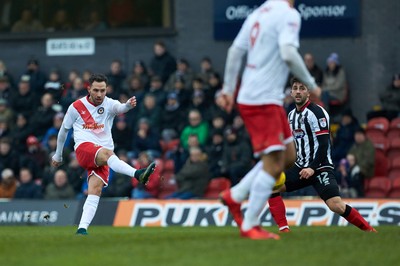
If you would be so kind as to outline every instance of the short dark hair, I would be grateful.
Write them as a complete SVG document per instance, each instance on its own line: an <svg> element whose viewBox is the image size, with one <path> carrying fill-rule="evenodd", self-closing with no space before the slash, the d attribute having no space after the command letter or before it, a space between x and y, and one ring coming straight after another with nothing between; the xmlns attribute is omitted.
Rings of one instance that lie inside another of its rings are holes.
<svg viewBox="0 0 400 266"><path fill-rule="evenodd" d="M293 87L293 84L296 83L302 83L308 90L308 86L303 83L305 82L303 82L299 79L296 77L292 77L290 80L290 86Z"/></svg>
<svg viewBox="0 0 400 266"><path fill-rule="evenodd" d="M93 83L94 82L105 82L107 86L108 84L108 80L106 76L106 75L99 73L94 73L94 75L93 73L89 79L89 81L90 87Z"/></svg>

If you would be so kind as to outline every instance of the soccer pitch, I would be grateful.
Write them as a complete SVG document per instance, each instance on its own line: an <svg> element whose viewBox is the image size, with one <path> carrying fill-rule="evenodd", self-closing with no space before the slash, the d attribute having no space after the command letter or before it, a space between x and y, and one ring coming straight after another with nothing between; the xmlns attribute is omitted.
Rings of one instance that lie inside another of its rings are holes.
<svg viewBox="0 0 400 266"><path fill-rule="evenodd" d="M2 226L0 230L0 264L6 266L19 265L53 265L57 266L68 265L140 265L147 266L156 265L160 266L173 265L191 266L196 265L244 265L248 266L257 265L320 265L399 265L400 257L400 228L396 226L377 226L378 234L363 232L353 226L343 227L292 227L292 233L281 234L281 240L254 241L240 238L236 227L139 227L125 228L94 226L90 227L88 236L75 236L76 227L36 226ZM272 226L269 230L276 232L276 228Z"/></svg>

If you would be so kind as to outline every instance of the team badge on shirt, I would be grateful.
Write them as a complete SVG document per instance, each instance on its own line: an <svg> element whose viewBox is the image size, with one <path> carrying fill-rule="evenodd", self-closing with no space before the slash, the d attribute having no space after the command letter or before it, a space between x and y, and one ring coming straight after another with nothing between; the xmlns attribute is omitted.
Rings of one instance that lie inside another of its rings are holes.
<svg viewBox="0 0 400 266"><path fill-rule="evenodd" d="M327 122L326 118L321 118L318 120L321 127L323 127L323 128L327 126Z"/></svg>
<svg viewBox="0 0 400 266"><path fill-rule="evenodd" d="M104 112L104 108L102 107L100 107L97 111L98 114L103 114Z"/></svg>

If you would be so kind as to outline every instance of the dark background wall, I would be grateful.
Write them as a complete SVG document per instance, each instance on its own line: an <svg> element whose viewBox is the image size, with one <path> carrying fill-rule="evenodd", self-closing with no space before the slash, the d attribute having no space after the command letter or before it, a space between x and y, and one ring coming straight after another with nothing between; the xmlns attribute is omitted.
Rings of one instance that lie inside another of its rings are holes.
<svg viewBox="0 0 400 266"><path fill-rule="evenodd" d="M300 53L309 52L314 54L318 65L324 68L326 57L332 52L338 52L340 60L347 72L350 88L350 103L355 114L361 121L365 121L365 113L375 105L380 103L376 93L390 83L392 74L400 72L400 1L394 0L377 1L373 0L361 0L362 22L361 36L357 38L302 39ZM17 77L24 71L27 59L33 56L38 58L43 69L47 70L53 67L59 67L65 75L72 69L83 70L87 69L103 72L108 71L111 60L118 58L122 61L126 70L130 70L134 60L141 59L148 63L152 55L152 44L159 36L149 37L96 38L96 54L92 56L62 56L52 57L46 56L46 39L33 40L5 41L0 41L0 59L4 61L13 74ZM211 57L218 71L223 72L227 48L230 46L230 42L213 41L213 0L174 0L176 35L163 37L171 52L177 57L186 57L192 65L197 72L200 59L206 55Z"/></svg>

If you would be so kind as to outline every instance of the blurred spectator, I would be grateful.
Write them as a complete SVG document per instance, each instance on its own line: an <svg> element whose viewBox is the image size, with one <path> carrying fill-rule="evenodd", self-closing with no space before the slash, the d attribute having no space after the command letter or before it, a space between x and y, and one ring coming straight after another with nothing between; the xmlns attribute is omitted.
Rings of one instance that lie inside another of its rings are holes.
<svg viewBox="0 0 400 266"><path fill-rule="evenodd" d="M63 83L61 79L59 71L56 69L52 69L49 74L49 78L48 79L44 85L44 91L50 93L53 97L54 100L58 102L60 99L63 92Z"/></svg>
<svg viewBox="0 0 400 266"><path fill-rule="evenodd" d="M31 91L36 95L37 99L41 99L40 98L44 91L44 85L47 80L47 78L46 74L41 71L39 65L39 61L35 59L29 59L27 65L27 69L25 73L25 75L29 75L29 82Z"/></svg>
<svg viewBox="0 0 400 266"><path fill-rule="evenodd" d="M214 103L215 96L217 92L221 89L222 89L222 83L221 78L219 74L215 72L213 72L208 75L209 79L206 81L208 89L206 93L206 98L208 102L213 103Z"/></svg>
<svg viewBox="0 0 400 266"><path fill-rule="evenodd" d="M20 16L19 12L20 8L19 3L16 1L8 0L4 0L0 2L0 31L9 31L14 21L17 21L19 16Z"/></svg>
<svg viewBox="0 0 400 266"><path fill-rule="evenodd" d="M53 123L51 127L47 129L47 130L42 140L42 146L48 149L53 150L48 146L48 142L50 138L50 137L59 135L58 134L59 130L61 127L63 121L64 115L62 112L57 112L53 117ZM71 129L68 133L64 146L65 149L65 147L69 147L71 143L72 135L73 130Z"/></svg>
<svg viewBox="0 0 400 266"><path fill-rule="evenodd" d="M135 154L136 158L141 152L146 151L151 154L153 158L159 158L161 155L161 147L159 142L160 138L157 130L150 126L150 121L146 118L142 117L138 122L138 126L133 136L132 150Z"/></svg>
<svg viewBox="0 0 400 266"><path fill-rule="evenodd" d="M206 101L204 93L202 90L196 90L194 91L193 91L191 103L189 106L190 111L191 110L195 109L199 111L204 121L209 121L212 119L212 115L208 106L208 104Z"/></svg>
<svg viewBox="0 0 400 266"><path fill-rule="evenodd" d="M47 199L55 200L60 199L72 199L75 197L75 193L71 184L69 184L67 175L66 171L60 169L55 172L53 182L47 185L45 189L44 198Z"/></svg>
<svg viewBox="0 0 400 266"><path fill-rule="evenodd" d="M130 75L128 76L127 81L128 87L131 86L131 82L133 78L137 78L140 80L140 84L142 85L144 89L148 89L150 80L148 72L146 66L144 62L140 60L136 60L134 64Z"/></svg>
<svg viewBox="0 0 400 266"><path fill-rule="evenodd" d="M364 129L360 128L355 132L354 138L355 142L349 151L347 155L354 155L356 161L360 168L360 172L363 178L369 178L373 177L374 173L375 165L375 148L373 144L367 137Z"/></svg>
<svg viewBox="0 0 400 266"><path fill-rule="evenodd" d="M81 189L84 182L84 178L86 178L86 174L84 169L79 165L75 152L71 152L69 155L69 162L67 167L66 168L67 174L69 181L69 182L73 187L75 194L81 193Z"/></svg>
<svg viewBox="0 0 400 266"><path fill-rule="evenodd" d="M217 115L215 116L214 116L211 122L212 130L218 130L222 132L224 132L226 126L226 122L222 116Z"/></svg>
<svg viewBox="0 0 400 266"><path fill-rule="evenodd" d="M337 177L340 188L341 197L352 198L364 197L364 179L360 172L360 168L356 162L355 155L349 154L346 159L342 159L339 164L339 173Z"/></svg>
<svg viewBox="0 0 400 266"><path fill-rule="evenodd" d="M123 70L122 67L122 63L120 60L116 59L111 62L110 69L110 71L106 75L108 79L108 85L114 86L113 87L115 92L118 94L123 90L124 82L126 78L126 74Z"/></svg>
<svg viewBox="0 0 400 266"><path fill-rule="evenodd" d="M35 111L33 115L30 120L30 124L32 128L33 134L34 135L41 139L43 138L49 128L51 128L53 124L53 120L54 116L56 113L53 109L52 107L54 103L53 95L49 93L45 93L41 98L41 104Z"/></svg>
<svg viewBox="0 0 400 266"><path fill-rule="evenodd" d="M7 137L9 137L10 133L10 132L7 120L3 119L0 119L0 138Z"/></svg>
<svg viewBox="0 0 400 266"><path fill-rule="evenodd" d="M103 30L103 23L105 27L107 27L107 23L105 21L105 17L106 1L100 0L87 0L79 3L79 16L77 20L77 24L78 24L80 28L87 30ZM101 23L96 26L96 25L94 17L92 17L94 13L98 13L95 15Z"/></svg>
<svg viewBox="0 0 400 266"><path fill-rule="evenodd" d="M144 185L139 183L136 179L132 178L132 182L133 188L131 196L134 199L142 199L157 198L159 193L160 182L160 178L161 174L159 168L156 168L149 180L148 184ZM148 152L144 151L139 154L138 158L133 165L137 169L144 168L148 166L154 159Z"/></svg>
<svg viewBox="0 0 400 266"><path fill-rule="evenodd" d="M180 170L186 162L189 157L189 152L191 148L200 148L202 151L205 146L200 144L198 135L194 134L190 134L188 140L188 144L186 148L181 145L181 142L176 151L171 151L169 154L169 158L174 160L174 166L175 164L174 172L176 173L180 171Z"/></svg>
<svg viewBox="0 0 400 266"><path fill-rule="evenodd" d="M74 84L75 79L80 77L79 74L78 70L74 69L72 69L68 74L68 81L64 83L64 87L63 96L65 96L68 91L73 87L73 82Z"/></svg>
<svg viewBox="0 0 400 266"><path fill-rule="evenodd" d="M28 136L32 134L32 129L29 124L27 118L25 114L20 113L17 115L16 126L10 133L13 143L12 141L13 149L19 152L20 153L24 153L26 150L26 140Z"/></svg>
<svg viewBox="0 0 400 266"><path fill-rule="evenodd" d="M49 28L48 27L48 31L52 32L57 31L70 31L74 28L73 27L70 20L69 19L69 15L71 14L68 14L67 10L61 8L56 11L53 16L52 22Z"/></svg>
<svg viewBox="0 0 400 266"><path fill-rule="evenodd" d="M172 73L176 70L176 61L172 55L167 51L166 46L163 41L156 41L153 46L154 55L150 62L150 74L152 75L156 75L160 77L163 84L165 84L169 78Z"/></svg>
<svg viewBox="0 0 400 266"><path fill-rule="evenodd" d="M8 80L8 77L6 76L0 76L0 99L2 99L6 100L10 98L10 95L13 91Z"/></svg>
<svg viewBox="0 0 400 266"><path fill-rule="evenodd" d="M193 147L189 150L190 156L180 171L176 174L175 179L178 186L178 190L165 198L170 199L186 199L199 198L203 197L205 191L207 187L209 180L209 174L208 169L207 156L203 153L201 149Z"/></svg>
<svg viewBox="0 0 400 266"><path fill-rule="evenodd" d="M323 103L325 108L329 113L329 105L330 101L337 100L342 102L346 99L347 95L347 85L346 74L344 69L341 65L339 61L339 57L337 53L332 53L327 59L327 67L324 73L323 77L322 92L321 99Z"/></svg>
<svg viewBox="0 0 400 266"><path fill-rule="evenodd" d="M11 29L11 32L16 33L25 33L36 32L40 32L44 30L44 28L42 24L39 20L35 19L32 10L29 8L24 8L21 13L20 19L14 23Z"/></svg>
<svg viewBox="0 0 400 266"><path fill-rule="evenodd" d="M220 177L222 176L221 169L223 162L223 152L224 142L223 129L217 128L219 129L216 129L212 130L211 137L211 141L206 147L206 151L209 163L209 166L210 178Z"/></svg>
<svg viewBox="0 0 400 266"><path fill-rule="evenodd" d="M312 54L310 53L306 53L303 58L306 66L312 77L314 77L315 81L319 87L320 85L321 87L323 80L323 72L319 66L315 64L314 58Z"/></svg>
<svg viewBox="0 0 400 266"><path fill-rule="evenodd" d="M20 163L21 167L25 167L30 169L34 179L41 179L43 176L43 171L48 163L49 159L47 151L43 149L39 141L35 136L31 135L26 139L27 151L20 157Z"/></svg>
<svg viewBox="0 0 400 266"><path fill-rule="evenodd" d="M249 141L245 139L239 139L236 130L232 127L228 127L224 132L226 140L223 150L223 154L221 170L222 175L230 179L232 186L236 185L242 178L252 167L252 149Z"/></svg>
<svg viewBox="0 0 400 266"><path fill-rule="evenodd" d="M192 82L194 78L194 75L187 60L183 58L177 60L176 65L176 71L172 74L170 76L165 86L166 90L171 90L174 88L176 79L181 78L184 80L186 89L190 89L192 85Z"/></svg>
<svg viewBox="0 0 400 266"><path fill-rule="evenodd" d="M348 109L343 112L339 128L334 139L333 140L333 144L332 157L334 165L337 166L340 160L346 157L348 152L354 143L354 137L355 133L360 127L360 125L350 109Z"/></svg>
<svg viewBox="0 0 400 266"><path fill-rule="evenodd" d="M17 188L15 193L14 196L15 199L41 199L43 196L41 187L38 185L33 181L33 177L30 169L24 167L20 169L19 174L19 178L20 184Z"/></svg>
<svg viewBox="0 0 400 266"><path fill-rule="evenodd" d="M119 28L132 26L133 23L135 18L136 13L134 9L133 2L134 1L128 0L111 0L107 8L108 14L107 13L108 24L113 28Z"/></svg>
<svg viewBox="0 0 400 266"><path fill-rule="evenodd" d="M211 75L215 75L215 73L218 77L220 75L214 71L211 59L208 57L203 57L200 63L200 72L195 75L198 77L199 77L206 83L210 81Z"/></svg>
<svg viewBox="0 0 400 266"><path fill-rule="evenodd" d="M89 31L103 31L107 29L107 25L103 19L99 11L97 10L91 10L89 13L89 20L84 26L84 30Z"/></svg>
<svg viewBox="0 0 400 266"><path fill-rule="evenodd" d="M132 140L133 132L131 128L127 123L125 114L122 114L115 118L115 126L112 127L112 134L114 141L114 149L115 153L118 153L118 151L123 150L130 149L131 146L132 148Z"/></svg>
<svg viewBox="0 0 400 266"><path fill-rule="evenodd" d="M189 106L191 102L191 97L192 93L191 91L186 89L184 80L182 77L178 77L175 82L174 87L170 92L176 94L181 107L184 110L186 110Z"/></svg>
<svg viewBox="0 0 400 266"><path fill-rule="evenodd" d="M8 81L10 87L14 88L16 84L15 84L13 75L9 72L5 63L1 60L0 61L0 77L7 77L7 81Z"/></svg>
<svg viewBox="0 0 400 266"><path fill-rule="evenodd" d="M161 130L170 129L174 130L176 133L181 132L185 124L185 120L186 116L184 111L181 106L178 99L178 95L174 92L172 92L168 94L167 101L162 112L161 113Z"/></svg>
<svg viewBox="0 0 400 266"><path fill-rule="evenodd" d="M166 98L166 93L163 87L162 81L161 80L159 76L153 76L151 79L150 88L149 86L148 92L149 92L154 95L156 99L156 103L158 106L162 106L165 104Z"/></svg>
<svg viewBox="0 0 400 266"><path fill-rule="evenodd" d="M200 145L205 145L208 139L209 130L208 123L204 121L203 120L201 114L198 110L191 110L188 115L189 123L183 130L180 137L182 147L186 149L188 148L188 142L189 136L194 134L198 136Z"/></svg>
<svg viewBox="0 0 400 266"><path fill-rule="evenodd" d="M14 197L15 192L17 188L17 184L18 184L13 171L11 169L7 168L3 170L2 170L1 174L0 191L0 198L8 198L10 199Z"/></svg>
<svg viewBox="0 0 400 266"><path fill-rule="evenodd" d="M14 173L18 172L19 170L19 154L15 149L11 149L11 140L7 138L1 138L0 141L0 171L2 171L7 168L8 168L12 169Z"/></svg>
<svg viewBox="0 0 400 266"><path fill-rule="evenodd" d="M90 76L91 78L92 72L89 70L84 70L82 74L83 85L85 89L89 88L90 83L89 82Z"/></svg>
<svg viewBox="0 0 400 266"><path fill-rule="evenodd" d="M142 106L140 108L138 113L138 117L143 118L147 118L148 122L149 122L152 129L156 131L159 130L160 126L161 116L161 107L162 105L157 104L156 99L156 97L151 93L149 93L145 95Z"/></svg>
<svg viewBox="0 0 400 266"><path fill-rule="evenodd" d="M73 103L76 100L86 96L88 94L87 89L84 85L84 84L83 80L79 77L78 77L74 79L74 80L71 88L67 91L65 96L63 97L62 98L60 102L63 107L63 110L66 111L69 105Z"/></svg>
<svg viewBox="0 0 400 266"><path fill-rule="evenodd" d="M24 114L29 119L34 112L36 108L37 104L36 98L34 94L31 89L29 81L30 81L30 77L27 75L23 75L19 83L18 90L15 94L13 94L9 102L11 107L16 113L20 113Z"/></svg>
<svg viewBox="0 0 400 266"><path fill-rule="evenodd" d="M142 104L145 93L145 90L141 80L140 77L136 76L131 76L130 80L129 81L128 88L126 89L126 93L131 97L135 96L137 101L137 107L135 108L140 108Z"/></svg>
<svg viewBox="0 0 400 266"><path fill-rule="evenodd" d="M8 103L6 99L2 98L0 98L0 120L2 120L6 122L10 128L13 128L14 126L14 121L15 117L14 112L8 105Z"/></svg>

